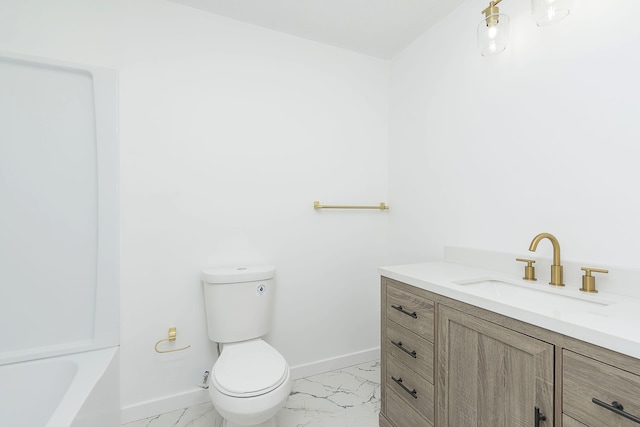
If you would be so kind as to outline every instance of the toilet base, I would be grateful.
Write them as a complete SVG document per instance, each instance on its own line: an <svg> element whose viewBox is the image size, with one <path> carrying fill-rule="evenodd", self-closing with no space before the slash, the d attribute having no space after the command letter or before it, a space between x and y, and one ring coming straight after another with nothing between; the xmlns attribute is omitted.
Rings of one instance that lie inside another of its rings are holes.
<svg viewBox="0 0 640 427"><path fill-rule="evenodd" d="M277 417L274 416L268 420L259 424L255 425L248 426L244 426L233 423L225 419L224 420L222 426L223 427L279 427L279 423L278 422Z"/></svg>

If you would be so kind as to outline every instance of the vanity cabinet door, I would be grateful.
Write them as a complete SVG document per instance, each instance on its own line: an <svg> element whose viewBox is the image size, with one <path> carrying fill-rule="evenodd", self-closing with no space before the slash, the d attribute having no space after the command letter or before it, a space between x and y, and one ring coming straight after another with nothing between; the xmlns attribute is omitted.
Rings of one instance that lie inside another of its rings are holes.
<svg viewBox="0 0 640 427"><path fill-rule="evenodd" d="M539 423L540 427L554 426L554 346L544 342L440 304L438 310L437 360L438 368L437 380L438 426L459 427L489 426L494 427L529 427L537 425L534 420L536 406L547 418Z"/></svg>

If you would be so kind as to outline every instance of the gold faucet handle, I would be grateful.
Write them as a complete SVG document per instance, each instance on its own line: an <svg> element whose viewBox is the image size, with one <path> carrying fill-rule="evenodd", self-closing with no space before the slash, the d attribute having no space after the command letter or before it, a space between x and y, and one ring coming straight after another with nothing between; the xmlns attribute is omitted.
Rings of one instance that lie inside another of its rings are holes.
<svg viewBox="0 0 640 427"><path fill-rule="evenodd" d="M604 273L604 274L608 273L608 270L585 267L583 267L580 269L586 272L582 277L582 288L580 288L581 291L591 293L597 293L595 282L595 277L590 274L593 273Z"/></svg>
<svg viewBox="0 0 640 427"><path fill-rule="evenodd" d="M538 280L535 277L535 268L532 264L536 262L535 260L520 258L516 258L516 261L522 262L526 262L528 266L525 266L525 276L522 278L525 280L534 281Z"/></svg>

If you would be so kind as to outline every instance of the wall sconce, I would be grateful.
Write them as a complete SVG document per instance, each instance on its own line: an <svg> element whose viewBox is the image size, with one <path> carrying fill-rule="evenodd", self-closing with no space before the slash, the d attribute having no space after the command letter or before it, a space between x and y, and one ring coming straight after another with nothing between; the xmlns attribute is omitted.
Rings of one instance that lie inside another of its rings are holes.
<svg viewBox="0 0 640 427"><path fill-rule="evenodd" d="M478 25L477 32L478 47L483 56L489 56L496 55L504 51L507 45L509 33L509 19L508 15L500 14L497 5L503 0L496 0L490 2L488 7L480 12L486 16ZM570 12L571 0L531 0L532 8L532 13L538 26L544 26L553 24L565 18Z"/></svg>

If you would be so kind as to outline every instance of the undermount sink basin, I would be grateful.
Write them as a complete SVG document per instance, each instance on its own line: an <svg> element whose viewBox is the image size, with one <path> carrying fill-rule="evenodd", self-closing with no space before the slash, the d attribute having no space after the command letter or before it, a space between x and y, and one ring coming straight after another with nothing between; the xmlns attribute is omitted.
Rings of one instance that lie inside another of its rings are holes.
<svg viewBox="0 0 640 427"><path fill-rule="evenodd" d="M483 297L524 309L533 309L540 312L548 312L556 317L561 317L562 313L581 311L588 311L609 306L613 302L602 299L595 295L588 294L582 295L566 288L553 288L543 282L535 282L535 284L513 283L499 279L483 279L476 279L453 282L464 288L467 292Z"/></svg>

